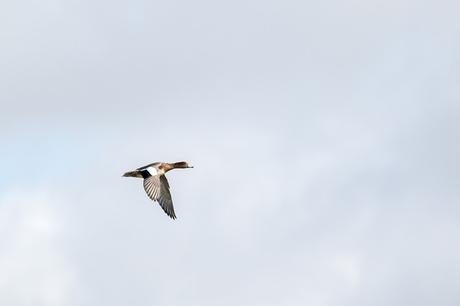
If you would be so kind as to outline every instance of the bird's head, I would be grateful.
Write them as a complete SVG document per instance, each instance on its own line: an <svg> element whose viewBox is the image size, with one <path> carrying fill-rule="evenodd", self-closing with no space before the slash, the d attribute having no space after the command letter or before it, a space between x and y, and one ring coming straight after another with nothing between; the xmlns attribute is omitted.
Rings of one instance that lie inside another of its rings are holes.
<svg viewBox="0 0 460 306"><path fill-rule="evenodd" d="M190 166L187 162L183 161L179 162L177 162L173 164L173 168L193 168L193 166Z"/></svg>

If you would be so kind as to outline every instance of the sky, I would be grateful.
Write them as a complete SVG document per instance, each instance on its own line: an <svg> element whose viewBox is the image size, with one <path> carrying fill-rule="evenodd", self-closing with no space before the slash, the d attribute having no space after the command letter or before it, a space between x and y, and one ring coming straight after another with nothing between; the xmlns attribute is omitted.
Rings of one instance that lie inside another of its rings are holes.
<svg viewBox="0 0 460 306"><path fill-rule="evenodd" d="M0 304L13 306L140 305L273 305L354 306L459 305L460 253L460 145L457 137L460 130L460 40L459 3L455 1L376 0L328 1L153 1L59 0L25 1L0 1L0 276ZM121 177L122 173L156 161L172 162L186 160L196 168L168 172L177 220L171 220L146 196L138 179Z"/></svg>

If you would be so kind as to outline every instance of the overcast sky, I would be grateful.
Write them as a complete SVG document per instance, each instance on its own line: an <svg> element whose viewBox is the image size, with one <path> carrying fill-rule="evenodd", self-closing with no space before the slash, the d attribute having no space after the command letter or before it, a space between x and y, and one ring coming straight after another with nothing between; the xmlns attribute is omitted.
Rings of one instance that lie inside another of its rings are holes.
<svg viewBox="0 0 460 306"><path fill-rule="evenodd" d="M0 2L0 304L12 306L141 305L249 305L375 306L460 305L460 142L460 26L458 1L353 0L349 1L151 1L61 0L25 1ZM144 193L141 180L121 177L122 173L155 161L187 161L196 168L167 173L178 219L172 221Z"/></svg>

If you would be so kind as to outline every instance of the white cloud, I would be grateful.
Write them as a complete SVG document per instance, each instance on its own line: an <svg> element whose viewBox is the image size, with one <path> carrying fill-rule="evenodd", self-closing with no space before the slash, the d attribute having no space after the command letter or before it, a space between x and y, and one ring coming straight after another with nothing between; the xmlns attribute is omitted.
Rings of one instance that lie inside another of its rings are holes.
<svg viewBox="0 0 460 306"><path fill-rule="evenodd" d="M394 305L460 305L456 283L460 275L458 157L460 54L458 18L459 4L447 1L236 1L225 3L208 1L132 2L88 1L68 2L49 0L26 6L13 0L0 3L0 67L1 138L0 217L0 303L10 305L161 305ZM152 161L192 161L195 169L168 173L179 220L172 222L144 195L141 182L119 177L123 172ZM13 189L27 177L27 190Z"/></svg>
<svg viewBox="0 0 460 306"><path fill-rule="evenodd" d="M63 227L56 205L59 199L54 198L50 192L38 190L27 190L27 194L21 189L2 194L0 201L0 236L2 240L0 248L0 305L65 305L69 303L70 295L74 282L74 271L65 257L59 240L63 239L62 233Z"/></svg>

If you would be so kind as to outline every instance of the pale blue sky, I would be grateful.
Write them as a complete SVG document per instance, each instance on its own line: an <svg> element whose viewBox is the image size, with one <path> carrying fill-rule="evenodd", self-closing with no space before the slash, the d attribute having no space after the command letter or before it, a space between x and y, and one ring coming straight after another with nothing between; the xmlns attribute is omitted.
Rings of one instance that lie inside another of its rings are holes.
<svg viewBox="0 0 460 306"><path fill-rule="evenodd" d="M236 1L226 2L204 1L44 1L8 1L0 4L0 166L4 173L0 177L0 304L13 306L134 305L316 305L320 306L365 305L459 305L458 280L460 276L459 139L460 23L458 19L459 4L453 1ZM196 168L168 173L178 220L172 221L143 193L141 181L120 177L124 172L154 161L189 161Z"/></svg>

